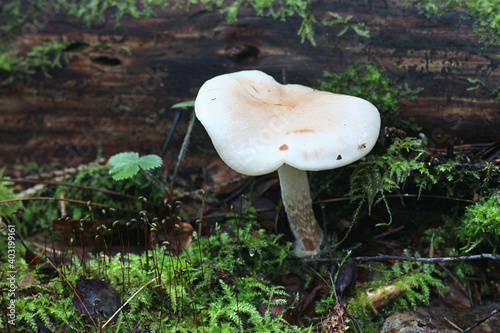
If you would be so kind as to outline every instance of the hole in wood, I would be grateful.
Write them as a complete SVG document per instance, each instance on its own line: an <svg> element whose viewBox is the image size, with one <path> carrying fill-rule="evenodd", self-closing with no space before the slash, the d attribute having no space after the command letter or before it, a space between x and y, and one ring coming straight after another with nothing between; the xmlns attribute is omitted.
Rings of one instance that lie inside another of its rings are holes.
<svg viewBox="0 0 500 333"><path fill-rule="evenodd" d="M103 56L99 56L101 57L96 57L91 59L91 61L97 64L105 66L117 66L121 64L121 60L116 58L109 57Z"/></svg>
<svg viewBox="0 0 500 333"><path fill-rule="evenodd" d="M258 56L260 52L260 51L257 45L249 43L242 43L234 45L228 50L228 55L233 58L234 58L239 61L248 60L255 60Z"/></svg>
<svg viewBox="0 0 500 333"><path fill-rule="evenodd" d="M80 52L86 49L90 46L88 43L82 42L74 42L70 44L64 49L64 52Z"/></svg>

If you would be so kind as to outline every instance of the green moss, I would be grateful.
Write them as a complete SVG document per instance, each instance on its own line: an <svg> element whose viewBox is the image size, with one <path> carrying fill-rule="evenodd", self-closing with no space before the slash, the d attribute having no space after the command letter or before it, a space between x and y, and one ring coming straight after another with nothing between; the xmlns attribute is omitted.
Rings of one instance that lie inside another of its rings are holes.
<svg viewBox="0 0 500 333"><path fill-rule="evenodd" d="M9 13L2 15L4 22L2 30L11 32L26 23L38 23L39 12L52 17L63 12L70 16L78 19L87 27L113 20L118 27L123 17L142 18L150 18L156 16L155 11L156 8L164 8L169 5L168 1L156 0L145 1L129 0L120 1L106 0L87 0L77 1L55 0L44 0L40 1L28 0L26 3L19 0L9 1L4 10L4 13Z"/></svg>
<svg viewBox="0 0 500 333"><path fill-rule="evenodd" d="M9 200L14 199L17 197L14 191L14 183L5 181L1 181L0 184L0 200ZM9 220L13 211L23 206L19 203L14 202L9 204L0 204L0 222L2 222L2 218ZM3 178L3 174L6 168L7 167L0 168L0 178Z"/></svg>
<svg viewBox="0 0 500 333"><path fill-rule="evenodd" d="M136 200L130 199L130 195L137 197L144 195L154 202L163 202L162 188L153 182L146 181L147 177L142 174L126 180L114 181L109 175L109 168L103 167L87 167L86 169L77 173L74 177L61 181L70 185L83 185L88 188L82 188L63 186L48 186L34 194L35 197L47 197L58 198L62 196L69 199L74 198L85 202L89 201L97 203L106 203L107 205L129 209L141 210L142 204ZM22 218L24 222L19 227L18 231L22 235L26 235L31 231L44 229L51 225L54 220L61 217L60 204L56 201L41 201L35 200L24 203L25 210ZM77 220L85 217L90 214L89 208L85 205L74 203L65 203L66 215ZM105 193L93 190L92 188L105 189L119 193L129 193L129 197L112 196ZM103 217L107 217L108 211L105 215L101 209L96 209L92 212L96 218ZM124 215L119 210L113 214Z"/></svg>
<svg viewBox="0 0 500 333"><path fill-rule="evenodd" d="M351 183L349 195L353 200L366 200L370 209L375 203L384 202L389 211L389 206L385 196L387 194L400 191L410 177L418 175L415 179L418 184L419 192L425 189L429 189L436 181L429 168L429 165L421 160L424 150L414 138L409 137L404 139L397 138L393 144L388 149L387 153L381 156L371 155L356 165L350 178Z"/></svg>
<svg viewBox="0 0 500 333"><path fill-rule="evenodd" d="M360 288L356 288L354 296L348 302L348 310L350 314L356 318L361 324L363 331L367 333L374 332L378 332L382 323L382 318L400 309L406 309L415 308L420 305L429 305L431 297L431 289L441 293L445 291L445 287L438 276L439 271L434 264L428 264L419 262L401 261L392 265L390 269L385 270L366 265L365 268L377 270L382 276L374 279ZM371 302L367 292L369 290L373 293L384 290L387 285L392 285L401 290L402 294L398 298L391 302L387 302L386 306L379 312ZM410 256L409 252L405 250L405 255Z"/></svg>
<svg viewBox="0 0 500 333"><path fill-rule="evenodd" d="M470 165L450 162L435 166L425 160L426 154L423 142L411 137L403 139L396 138L393 144L387 148L387 152L382 155L370 155L360 162L354 165L350 180L349 196L356 201L367 201L369 209L378 202L384 202L389 212L389 205L386 199L386 195L392 193L400 193L405 186L413 191L417 192L419 196L426 191L432 190L434 195L455 196L462 198L472 198L476 192L482 195L490 192L496 185L500 176L500 168L490 163L483 165Z"/></svg>
<svg viewBox="0 0 500 333"><path fill-rule="evenodd" d="M352 15L347 16L343 17L337 13L329 11L328 13L332 19L328 20L322 20L321 23L326 26L339 25L344 26L342 30L338 34L337 32L337 37L342 37L350 28L358 35L366 38L370 38L370 31L365 29L364 28L365 24L361 22L356 23L351 21L353 17Z"/></svg>
<svg viewBox="0 0 500 333"><path fill-rule="evenodd" d="M120 291L122 302L130 300L124 311L117 315L113 332L131 332L138 326L138 332L238 332L242 331L263 332L305 332L309 328L288 325L281 317L272 317L270 307L284 302L282 297L288 295L282 287L270 284L276 277L287 272L294 263L289 261L291 244L282 242L280 236L269 235L255 223L256 213L251 207L241 215L231 214L224 229L217 225L214 235L200 238L196 233L188 249L180 254L168 248L168 241L161 246L155 244L142 254L120 253L112 257L99 252L94 259L88 259L82 263L68 251L67 258L73 259L71 264L57 265L63 276L45 276L40 265L35 271L19 256L24 250L18 243L14 268L6 269L8 261L3 259L0 276L0 287L8 287L7 271L17 270L16 282L31 274L36 281L16 290L16 329L23 331L37 331L44 327L60 332L94 332L94 327L90 320L77 313L72 301L74 293L66 281L74 285L79 278L96 278L106 281ZM136 176L123 181L112 181L107 168L94 167L79 173L70 183L83 183L130 193L137 191L152 194L150 198L156 202L162 201L161 192L156 189L148 190L152 185ZM129 236L122 233L136 223L126 217L101 215L97 209L84 218L89 221L117 219L112 228L113 235L123 234L126 243ZM110 198L97 191L61 187L46 189L53 195L62 191L68 196L83 199L88 195L92 195L92 201L111 203ZM51 210L45 202L42 206L28 204L23 218L27 221L40 216L49 216ZM139 224L145 227L149 236L155 229L155 223L145 216L155 216L154 210L140 214ZM114 245L110 236L98 236L95 242L107 249ZM76 216L85 214L85 206L70 206L66 207L69 214ZM3 305L8 299L8 293L2 293L0 301ZM106 318L102 317L97 320L99 327L103 327ZM139 210L140 204L135 200L131 205ZM16 223L19 232L22 228L21 223ZM174 221L179 213L175 207ZM6 324L1 317L0 325ZM2 238L6 231L2 228Z"/></svg>
<svg viewBox="0 0 500 333"><path fill-rule="evenodd" d="M115 332L132 332L136 326L140 332L194 332L198 331L215 332L305 332L308 328L288 325L281 317L272 318L269 307L284 302L276 297L287 295L281 286L274 286L269 282L287 270L291 244L280 244L280 236L268 235L253 222L254 213L248 212L230 221L231 234L218 227L214 236L203 238L195 237L188 250L178 255L164 247L156 246L141 255L129 253L108 257L101 254L95 259L87 260L83 266L74 256L72 265L60 265L59 269L67 280L74 285L79 278L98 278L108 282L120 291L122 302L130 300L127 307L117 316ZM72 330L80 332L95 331L88 318L80 317L72 303L73 292L62 277L49 278L49 282L42 284L40 273L32 272L36 282L18 290L16 295L17 321L16 329L24 331L37 331L41 324L61 332ZM28 274L26 262L18 259L16 267L20 278ZM1 281L2 287L8 283L3 275ZM102 317L98 323L101 328L106 320ZM8 270L2 269L2 275ZM136 294L143 286L147 286Z"/></svg>
<svg viewBox="0 0 500 333"><path fill-rule="evenodd" d="M463 251L468 252L480 245L492 248L495 253L499 246L498 240L500 237L500 192L489 193L488 197L482 197L478 202L471 206L467 207L464 216L455 230L459 240L465 244Z"/></svg>
<svg viewBox="0 0 500 333"><path fill-rule="evenodd" d="M0 56L0 86L14 83L15 80L19 80L41 71L46 78L51 78L50 70L57 68L62 68L64 63L68 63L68 59L63 51L70 44L64 36L61 40L52 40L48 42L41 42L23 55L16 53L9 53L8 51ZM0 45L0 50L3 48Z"/></svg>
<svg viewBox="0 0 500 333"><path fill-rule="evenodd" d="M169 3L161 0L143 1L130 0L124 1L100 0L70 1L58 0L28 1L14 0L5 5L0 15L0 28L4 33L0 45L0 85L7 85L31 75L39 71L49 78L51 77L49 70L62 67L62 58L66 57L65 50L70 44L64 36L59 40L43 41L27 50L23 44L25 39L37 33L59 13L64 13L81 21L84 26L88 28L111 20L115 21L115 26L119 26L122 19L127 16L135 19L155 17L155 8L165 8Z"/></svg>
<svg viewBox="0 0 500 333"><path fill-rule="evenodd" d="M442 192L448 196L456 196L462 198L472 199L476 193L480 195L486 195L490 192L491 188L495 187L500 176L500 168L491 163L487 163L482 165L457 163L453 161L435 166L429 168L435 179L435 183L442 189L436 193Z"/></svg>

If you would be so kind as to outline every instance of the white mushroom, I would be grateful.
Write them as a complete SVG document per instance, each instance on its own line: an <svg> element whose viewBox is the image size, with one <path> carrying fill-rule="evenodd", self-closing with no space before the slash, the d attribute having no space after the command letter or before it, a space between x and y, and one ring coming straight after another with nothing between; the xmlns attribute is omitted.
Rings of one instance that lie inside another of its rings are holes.
<svg viewBox="0 0 500 333"><path fill-rule="evenodd" d="M323 237L323 233L314 216L307 175L306 171L326 170L345 166L365 156L373 147L378 137L380 128L380 116L375 106L361 98L319 91L304 86L292 84L284 85L278 83L270 76L260 71L242 71L229 74L221 75L209 80L201 87L195 102L196 116L205 127L218 153L225 163L236 171L246 175L262 175L278 170L284 207L293 232L296 238L295 252L299 255L313 255L318 253Z"/></svg>

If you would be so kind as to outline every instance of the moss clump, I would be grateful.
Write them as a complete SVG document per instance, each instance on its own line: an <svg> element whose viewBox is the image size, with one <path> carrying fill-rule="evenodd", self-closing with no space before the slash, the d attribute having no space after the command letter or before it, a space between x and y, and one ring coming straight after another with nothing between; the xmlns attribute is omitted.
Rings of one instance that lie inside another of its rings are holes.
<svg viewBox="0 0 500 333"><path fill-rule="evenodd" d="M70 44L64 36L59 40L43 41L29 48L24 45L25 39L29 39L40 31L54 17L60 13L65 13L80 20L86 28L111 20L115 21L115 26L119 26L121 20L126 16L134 18L147 18L155 16L155 8L165 8L169 3L161 0L141 1L113 1L107 0L61 1L48 0L38 1L30 0L26 1L14 0L6 4L0 13L0 35L1 39L0 46L0 86L12 84L17 80L22 79L37 72L42 72L45 76L50 78L49 70L62 67L62 58L66 56L65 51Z"/></svg>
<svg viewBox="0 0 500 333"><path fill-rule="evenodd" d="M378 270L382 276L371 281L360 288L356 288L354 297L348 301L348 310L350 314L356 318L360 323L364 333L379 332L380 327L384 317L398 310L403 309L415 308L420 305L429 305L431 297L431 289L435 290L441 293L445 291L445 287L441 280L436 274L440 273L434 264L430 264L418 262L403 261L396 263L386 270L369 266L364 268ZM382 295L386 294L389 289L398 291L394 300L387 299L383 302L387 305L380 311L376 309L369 295L381 295L377 299L383 299ZM410 256L409 252L405 250L405 255Z"/></svg>
<svg viewBox="0 0 500 333"><path fill-rule="evenodd" d="M389 210L385 195L394 192L398 192L404 185L411 176L419 175L418 179L419 191L425 189L429 189L435 180L430 171L428 164L420 159L424 153L423 148L419 147L419 142L414 138L408 137L404 139L397 138L393 144L389 146L386 154L380 156L372 155L368 156L365 160L357 164L351 176L351 183L349 195L353 200L367 201L369 209L375 203L383 201Z"/></svg>
<svg viewBox="0 0 500 333"><path fill-rule="evenodd" d="M60 40L52 40L48 42L40 42L22 56L5 48L5 45L0 45L0 51L5 50L0 56L0 85L12 84L15 80L24 78L24 77L36 74L37 72L41 73L47 78L51 78L49 71L56 68L62 68L64 63L68 63L68 59L63 52L70 43L64 37Z"/></svg>
<svg viewBox="0 0 500 333"><path fill-rule="evenodd" d="M110 283L120 292L122 301L130 300L128 304L117 316L114 332L132 332L135 328L139 332L194 332L198 331L215 332L305 332L308 328L288 325L280 316L272 317L270 307L285 302L280 296L288 295L281 286L274 286L269 282L290 268L289 256L291 244L281 244L279 236L267 234L253 222L256 213L249 211L237 217L228 224L229 232L217 226L214 236L200 238L196 235L187 250L178 254L167 246L156 246L141 255L131 253L125 254L120 253L112 257L99 254L97 258L81 263L74 257L71 265L59 265L59 273L65 276L45 277L49 281L42 284L41 266L31 273L33 282L18 290L16 296L17 320L16 329L24 331L38 331L43 326L63 332L67 331L92 332L96 329L90 319L79 315L72 303L74 293L66 281L74 285L79 278L98 278ZM18 258L16 267L19 279L28 276L27 263ZM102 317L95 321L102 329L107 318ZM8 283L3 276L1 282L3 286ZM124 226L114 225L119 229ZM8 270L2 269L3 274Z"/></svg>
<svg viewBox="0 0 500 333"><path fill-rule="evenodd" d="M455 231L460 241L466 244L462 249L468 252L480 245L490 247L491 247L495 253L499 246L498 240L500 237L500 192L495 192L486 197L481 198L478 202L473 205L466 208L462 221L459 224L455 229Z"/></svg>

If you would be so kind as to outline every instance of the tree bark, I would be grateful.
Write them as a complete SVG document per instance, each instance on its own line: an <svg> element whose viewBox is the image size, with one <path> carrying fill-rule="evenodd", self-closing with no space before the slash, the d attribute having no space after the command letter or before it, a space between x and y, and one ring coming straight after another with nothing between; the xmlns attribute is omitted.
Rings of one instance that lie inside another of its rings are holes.
<svg viewBox="0 0 500 333"><path fill-rule="evenodd" d="M24 36L18 31L18 38L26 47L64 35L73 45L65 53L69 61L63 68L50 71L50 79L39 73L22 82L0 88L0 131L2 138L0 149L0 164L9 166L8 173L16 175L12 165L34 162L47 166L53 163L70 166L92 161L99 155L106 157L121 151L137 151L142 154L159 153L170 128L173 116L170 106L178 102L194 99L198 89L207 79L220 74L247 69L260 69L275 77L279 82L296 83L316 87L324 70L340 73L355 62L370 63L375 60L384 66L399 84L425 88L416 101L403 101L403 118L413 117L436 147L443 147L452 139L467 143L491 142L500 140L500 103L488 94L500 84L498 47L483 49L472 29L472 22L462 20L452 13L439 19L426 20L413 8L406 9L396 1L361 1L339 0L314 3L314 15L320 19L327 19L329 10L344 16L353 15L353 21L364 22L372 38L361 38L351 30L341 37L336 37L343 27L316 25L316 48L306 42L301 44L297 33L302 19L293 17L284 22L270 18L257 17L251 9L242 9L237 23L227 24L220 13L208 11L199 6L188 11L169 8L157 12L157 19L124 19L117 29L112 22L86 29L76 19L59 14L52 16L34 35ZM185 164L185 168L200 168L207 162L207 154L215 154L202 125L196 124ZM165 159L167 166L175 164L189 116L184 115ZM469 91L468 78L481 80L484 84L479 90Z"/></svg>

